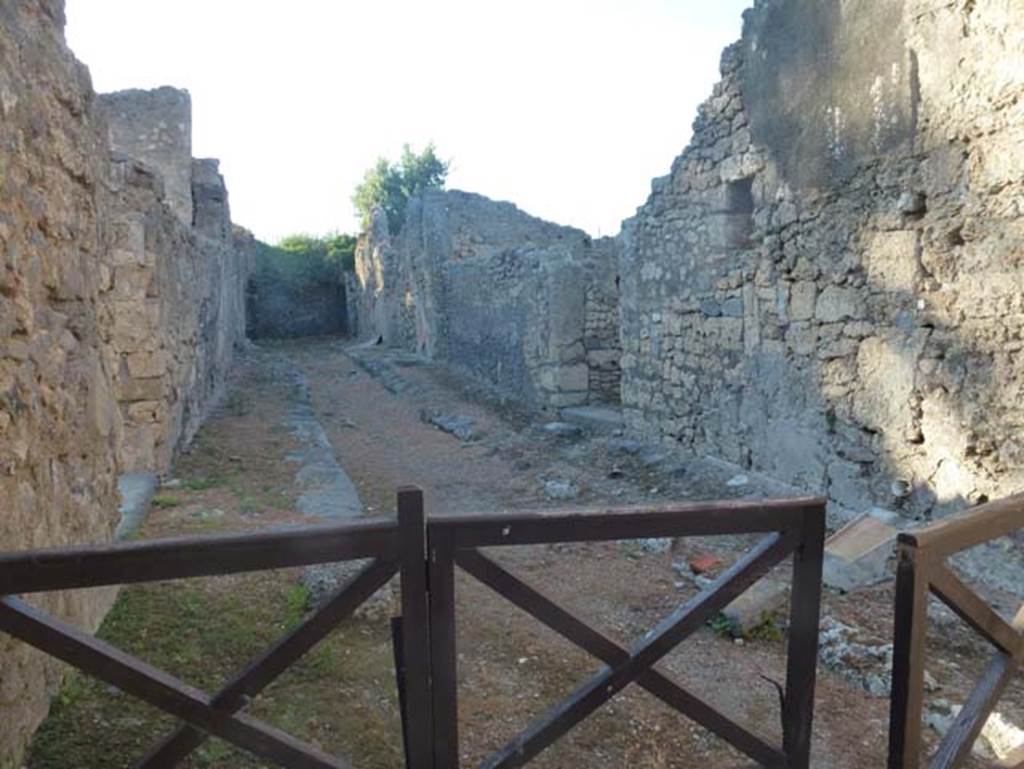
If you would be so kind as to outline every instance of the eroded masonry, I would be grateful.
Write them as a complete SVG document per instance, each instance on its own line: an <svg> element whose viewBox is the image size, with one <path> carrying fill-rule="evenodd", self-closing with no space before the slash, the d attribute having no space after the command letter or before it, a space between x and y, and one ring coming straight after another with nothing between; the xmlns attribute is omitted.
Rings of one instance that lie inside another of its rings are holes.
<svg viewBox="0 0 1024 769"><path fill-rule="evenodd" d="M379 223L362 241L358 271L362 293L361 332L459 365L541 405L555 406L620 399L629 431L639 437L730 460L829 496L840 515L877 505L915 515L938 514L1021 488L1024 477L1021 404L1024 395L1022 273L1024 174L1024 38L1021 7L1009 0L944 2L869 0L852 12L815 0L763 0L745 15L743 39L723 53L720 82L698 112L691 143L615 240L591 241L581 233L538 222L506 206L455 193L433 193L420 201L400 235L390 238Z"/></svg>
<svg viewBox="0 0 1024 769"><path fill-rule="evenodd" d="M189 94L170 88L95 96L86 69L73 58L62 40L63 3L43 1L4 4L0 11L0 142L2 153L0 227L3 261L0 271L0 539L4 550L110 540L119 521L118 479L132 473L166 473L178 448L190 438L224 381L235 348L244 341L244 293L250 241L231 225L226 188L214 161L192 159ZM6 638L0 639L0 763L18 754L45 711L63 670L56 662ZM95 628L115 597L112 589L45 595L44 606L80 626Z"/></svg>
<svg viewBox="0 0 1024 769"><path fill-rule="evenodd" d="M401 231L392 234L382 213L362 237L341 300L344 319L299 318L303 328L352 331L363 340L396 346L452 366L539 410L591 406L621 410L630 437L722 458L829 497L836 522L876 505L916 517L935 516L1024 487L1024 268L1024 7L1016 0L861 0L758 0L745 17L743 38L722 55L721 81L699 111L691 142L616 238L597 239L468 192L433 191L412 200ZM192 158L189 94L170 88L96 96L86 71L64 44L62 0L0 1L0 551L110 540L119 521L119 477L165 473L217 397L244 333L253 238L231 223L227 191L215 160ZM0 764L20 756L60 680L60 666L0 636ZM113 590L46 595L44 609L94 630L113 600Z"/></svg>

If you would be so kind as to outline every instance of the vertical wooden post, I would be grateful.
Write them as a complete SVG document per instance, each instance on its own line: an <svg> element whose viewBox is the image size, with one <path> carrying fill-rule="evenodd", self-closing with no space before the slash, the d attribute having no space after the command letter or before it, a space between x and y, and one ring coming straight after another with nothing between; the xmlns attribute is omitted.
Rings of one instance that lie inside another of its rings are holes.
<svg viewBox="0 0 1024 769"><path fill-rule="evenodd" d="M805 514L801 540L794 554L787 661L787 674L783 718L783 747L792 769L809 769L817 663L825 521L825 503L821 507Z"/></svg>
<svg viewBox="0 0 1024 769"><path fill-rule="evenodd" d="M457 667L454 574L454 548L449 530L435 528L429 531L428 542L430 592L429 597L430 615L431 677L433 703L434 769L458 769L459 755L457 716Z"/></svg>
<svg viewBox="0 0 1024 769"><path fill-rule="evenodd" d="M921 733L924 681L924 648L929 590L926 567L917 548L908 544L900 544L895 599L894 640L888 769L918 769L920 761Z"/></svg>
<svg viewBox="0 0 1024 769"><path fill-rule="evenodd" d="M400 542L402 623L401 644L405 686L403 726L406 741L407 769L433 769L430 665L430 647L428 617L428 590L426 568L426 534L423 495L419 488L404 487L398 490L397 504Z"/></svg>

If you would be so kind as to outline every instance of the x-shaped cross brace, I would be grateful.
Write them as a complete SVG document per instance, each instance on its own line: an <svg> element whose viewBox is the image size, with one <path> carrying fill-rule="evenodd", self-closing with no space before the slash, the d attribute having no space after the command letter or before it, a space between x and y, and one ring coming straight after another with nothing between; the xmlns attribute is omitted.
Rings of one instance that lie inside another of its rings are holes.
<svg viewBox="0 0 1024 769"><path fill-rule="evenodd" d="M174 766L212 734L236 746L277 764L312 769L350 769L348 764L255 719L235 713L334 629L333 628L396 574L396 565L376 560L331 596L328 601L212 697L129 655L42 612L15 597L0 597L0 629L31 645L186 722L136 765L148 769Z"/></svg>
<svg viewBox="0 0 1024 769"><path fill-rule="evenodd" d="M1020 634L1024 625L1024 606L1018 613L1012 624L1007 622L954 574L945 564L939 563L931 567L928 577L930 590L970 626L998 649L945 736L931 764L932 769L947 769L965 760L992 710L1024 660L1024 637ZM1018 751L1002 765L1007 766L1021 766L1024 762L1024 751Z"/></svg>
<svg viewBox="0 0 1024 769"><path fill-rule="evenodd" d="M632 682L636 683L672 707L721 737L768 768L789 766L785 754L769 745L651 667L794 550L797 541L794 535L772 533L703 591L670 615L629 650L624 648L575 617L474 549L459 550L454 559L460 567L571 642L606 663L606 667L490 758L483 766L492 769L521 766Z"/></svg>

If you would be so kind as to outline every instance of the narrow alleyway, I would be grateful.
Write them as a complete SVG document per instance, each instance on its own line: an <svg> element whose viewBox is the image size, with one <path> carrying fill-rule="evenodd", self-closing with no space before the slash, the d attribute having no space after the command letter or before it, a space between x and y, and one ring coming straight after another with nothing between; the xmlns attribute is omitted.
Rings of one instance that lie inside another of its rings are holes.
<svg viewBox="0 0 1024 769"><path fill-rule="evenodd" d="M408 483L424 488L429 512L489 512L503 509L627 504L783 494L786 490L752 476L737 479L732 468L705 460L684 461L608 434L583 433L524 412L416 358L332 339L266 344L249 352L236 370L228 395L159 491L141 537L243 530L345 517L393 515L395 488ZM313 596L299 569L128 587L102 628L101 636L205 690L212 690L301 618ZM386 595L350 621L252 703L250 712L344 757L361 769L401 766L401 745ZM466 576L458 578L461 747L465 767L474 766L598 667L595 662ZM518 548L494 554L513 571L623 643L636 638L698 589L685 565L701 554L729 563L748 543L736 537L674 543L652 541ZM742 755L632 687L536 760L538 767L749 767ZM747 638L734 639L715 626L706 627L669 656L661 667L684 685L773 742L779 742L778 694L772 681L784 681L784 619L781 615ZM57 698L51 716L36 738L28 766L32 769L129 766L172 725L166 718L106 686L75 675ZM869 694L860 683L821 666L814 765L839 769L877 769L884 764L888 692ZM884 586L849 597L826 593L824 614L858 629L858 642L884 644L890 637L891 591ZM978 649L961 629L946 624L936 636L936 661L928 670L945 686L940 695L956 702L981 663ZM260 767L252 758L211 739L189 760L192 767ZM1014 690L1001 710L1020 714L1024 700Z"/></svg>

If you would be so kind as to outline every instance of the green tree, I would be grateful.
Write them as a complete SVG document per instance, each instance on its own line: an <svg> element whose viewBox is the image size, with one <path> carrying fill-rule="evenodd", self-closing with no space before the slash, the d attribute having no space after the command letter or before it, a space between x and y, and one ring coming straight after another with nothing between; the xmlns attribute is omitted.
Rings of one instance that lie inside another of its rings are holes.
<svg viewBox="0 0 1024 769"><path fill-rule="evenodd" d="M369 226L374 208L381 207L387 216L389 230L393 235L400 230L404 221L408 199L426 189L440 189L444 186L449 168L449 162L440 160L437 156L435 146L430 142L421 153L414 152L408 144L404 145L401 157L397 164L381 157L365 174L362 182L357 186L352 199L364 228Z"/></svg>

